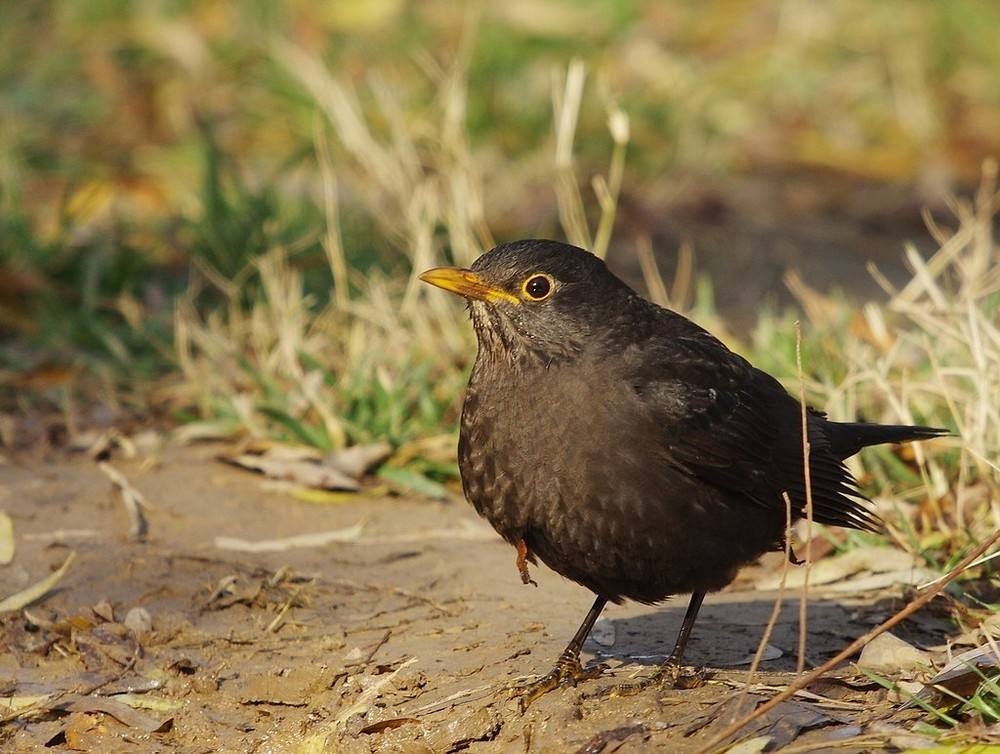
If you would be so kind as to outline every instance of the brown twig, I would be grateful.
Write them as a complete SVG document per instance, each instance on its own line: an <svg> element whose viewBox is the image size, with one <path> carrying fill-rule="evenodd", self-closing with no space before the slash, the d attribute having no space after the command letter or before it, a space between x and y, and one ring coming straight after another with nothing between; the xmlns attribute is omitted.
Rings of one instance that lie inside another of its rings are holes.
<svg viewBox="0 0 1000 754"><path fill-rule="evenodd" d="M787 575L792 555L790 538L792 523L792 512L790 496L785 491L782 495L785 503L786 521L784 556L778 592L767 623L750 666L746 684L742 692L742 697L747 694L755 676L779 616L785 593ZM743 703L741 698L739 705Z"/></svg>
<svg viewBox="0 0 1000 754"><path fill-rule="evenodd" d="M361 664L366 665L371 662L376 653L387 643L392 633L391 629L387 629L382 636L368 653Z"/></svg>
<svg viewBox="0 0 1000 754"><path fill-rule="evenodd" d="M940 581L923 594L915 598L897 613L853 642L829 661L795 680L782 692L747 715L727 727L704 745L696 754L707 754L713 751L728 738L739 731L750 722L766 713L791 697L863 647L875 638L894 627L925 605L953 581L974 561L1000 540L1000 531L997 531L973 550Z"/></svg>
<svg viewBox="0 0 1000 754"><path fill-rule="evenodd" d="M795 347L801 417L804 485L805 491L806 550L804 561L804 577L799 608L799 634L796 672L800 674L804 670L806 655L808 612L808 595L809 579L812 562L812 542L814 513L809 460L810 452L810 445L808 437L808 410L806 405L801 353L801 323L795 321Z"/></svg>

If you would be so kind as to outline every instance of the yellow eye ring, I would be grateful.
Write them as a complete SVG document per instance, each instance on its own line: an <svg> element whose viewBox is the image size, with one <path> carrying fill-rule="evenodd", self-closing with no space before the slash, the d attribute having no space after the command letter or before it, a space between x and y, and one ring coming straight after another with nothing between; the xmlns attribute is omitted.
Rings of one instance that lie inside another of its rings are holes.
<svg viewBox="0 0 1000 754"><path fill-rule="evenodd" d="M551 296L555 289L555 281L550 275L543 273L535 273L528 277L521 286L521 293L524 298L533 301L542 301Z"/></svg>

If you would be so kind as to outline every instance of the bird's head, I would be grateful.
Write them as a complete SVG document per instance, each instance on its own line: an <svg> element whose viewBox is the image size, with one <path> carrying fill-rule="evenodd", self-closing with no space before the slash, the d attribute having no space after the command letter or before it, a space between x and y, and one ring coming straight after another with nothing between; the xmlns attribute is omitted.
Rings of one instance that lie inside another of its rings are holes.
<svg viewBox="0 0 1000 754"><path fill-rule="evenodd" d="M599 334L614 328L636 294L610 272L600 259L583 249L553 241L527 240L498 246L479 257L470 268L438 267L422 273L419 279L466 298L482 352L511 359L532 355L548 363L570 358L584 350Z"/></svg>

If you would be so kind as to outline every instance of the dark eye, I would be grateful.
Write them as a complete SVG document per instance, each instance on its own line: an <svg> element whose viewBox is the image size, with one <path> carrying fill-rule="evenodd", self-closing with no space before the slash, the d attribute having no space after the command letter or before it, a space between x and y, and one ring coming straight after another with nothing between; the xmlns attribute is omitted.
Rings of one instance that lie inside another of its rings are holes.
<svg viewBox="0 0 1000 754"><path fill-rule="evenodd" d="M540 301L550 296L553 290L553 281L550 276L542 274L538 274L530 277L526 280L522 288L523 292L527 297L536 301Z"/></svg>

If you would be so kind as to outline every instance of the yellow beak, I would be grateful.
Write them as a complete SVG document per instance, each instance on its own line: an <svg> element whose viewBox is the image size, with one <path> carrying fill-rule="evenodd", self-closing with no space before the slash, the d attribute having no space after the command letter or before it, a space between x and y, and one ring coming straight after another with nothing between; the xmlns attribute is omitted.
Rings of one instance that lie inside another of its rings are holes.
<svg viewBox="0 0 1000 754"><path fill-rule="evenodd" d="M476 273L469 269L453 267L437 267L426 271L419 275L420 280L469 299L479 300L491 303L505 302L516 304L522 303L518 297L500 288L493 286Z"/></svg>

